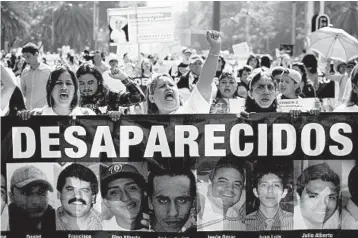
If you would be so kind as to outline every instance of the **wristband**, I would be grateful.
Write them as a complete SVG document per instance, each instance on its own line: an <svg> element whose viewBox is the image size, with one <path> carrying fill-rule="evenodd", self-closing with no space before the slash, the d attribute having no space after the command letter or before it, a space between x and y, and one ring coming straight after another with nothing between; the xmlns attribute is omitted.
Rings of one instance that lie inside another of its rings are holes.
<svg viewBox="0 0 358 238"><path fill-rule="evenodd" d="M120 81L124 84L125 85L126 85L130 83L130 78L128 77L125 79Z"/></svg>
<svg viewBox="0 0 358 238"><path fill-rule="evenodd" d="M214 57L219 57L221 55L212 54L214 53L209 52L209 55L216 56Z"/></svg>

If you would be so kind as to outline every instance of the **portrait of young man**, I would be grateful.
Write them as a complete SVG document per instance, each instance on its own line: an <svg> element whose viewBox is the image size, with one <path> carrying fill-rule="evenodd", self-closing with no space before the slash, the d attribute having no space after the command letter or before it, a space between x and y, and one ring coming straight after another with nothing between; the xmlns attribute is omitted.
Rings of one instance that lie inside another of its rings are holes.
<svg viewBox="0 0 358 238"><path fill-rule="evenodd" d="M9 227L11 232L19 233L38 232L51 232L55 231L55 211L52 206L48 204L49 199L48 195L48 191L53 192L53 187L50 183L44 171L42 171L39 167L32 165L25 165L15 169L11 177L9 196L11 202L8 207L9 211ZM8 171L12 164L7 166Z"/></svg>
<svg viewBox="0 0 358 238"><path fill-rule="evenodd" d="M148 178L148 186L149 208L152 212L150 217L151 223L151 230L158 232L184 232L189 233L196 230L196 221L192 222L193 211L195 211L196 185L196 181L195 176L190 169L180 168L173 168L169 169L158 169L150 171Z"/></svg>
<svg viewBox="0 0 358 238"><path fill-rule="evenodd" d="M351 169L351 170L348 177L348 185L350 196L351 196L346 206L343 208L342 213L342 229L349 230L358 230L358 164Z"/></svg>
<svg viewBox="0 0 358 238"><path fill-rule="evenodd" d="M62 206L56 210L56 230L102 230L101 215L97 210L93 208L99 188L98 180L94 172L90 169L78 163L72 163L72 164L64 168L59 175L57 182L57 197L60 201Z"/></svg>
<svg viewBox="0 0 358 238"><path fill-rule="evenodd" d="M200 231L210 231L233 230L246 230L244 222L245 218L245 174L244 163L236 158L222 157L215 165L214 169L210 172L206 190L202 189L201 182L197 183L198 189L198 229Z"/></svg>
<svg viewBox="0 0 358 238"><path fill-rule="evenodd" d="M103 221L103 230L117 230L121 231L140 230L142 231L149 230L149 215L147 214L148 206L148 201L146 195L147 184L144 177L134 165L139 163L124 164L120 163L114 163L109 166L101 165L101 192L103 200L102 214L107 214Z"/></svg>
<svg viewBox="0 0 358 238"><path fill-rule="evenodd" d="M289 189L288 182L289 180L287 176L292 175L293 163L285 163L277 161L257 161L253 165L252 179L253 183L252 189L255 199L258 200L258 209L246 216L246 229L249 231L288 230L292 230L293 226L293 214L285 209L281 202L287 196Z"/></svg>
<svg viewBox="0 0 358 238"><path fill-rule="evenodd" d="M296 182L296 195L297 201L294 210L294 229L304 230L309 229L339 229L341 226L341 221L338 206L340 198L340 176L326 163L320 163L318 164L312 165L303 170L302 174L297 177Z"/></svg>

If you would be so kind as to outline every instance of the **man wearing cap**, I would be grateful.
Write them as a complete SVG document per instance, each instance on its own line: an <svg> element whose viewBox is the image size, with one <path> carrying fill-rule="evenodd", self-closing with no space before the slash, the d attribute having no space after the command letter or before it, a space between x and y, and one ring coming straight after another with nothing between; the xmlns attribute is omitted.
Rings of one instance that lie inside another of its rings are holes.
<svg viewBox="0 0 358 238"><path fill-rule="evenodd" d="M191 212L196 208L194 208L196 193L196 184L195 177L191 170L177 169L173 169L153 171L149 174L148 181L149 189L148 193L150 209L154 211L151 217L151 229L157 232L190 232L197 229L192 225L191 218Z"/></svg>
<svg viewBox="0 0 358 238"><path fill-rule="evenodd" d="M112 91L117 93L126 91L126 88L124 84L119 80L114 79L111 77L110 76L111 70L112 70L118 67L118 59L116 55L110 55L109 58L108 62L110 67L110 69L104 72L103 73L102 75L104 80L104 84Z"/></svg>
<svg viewBox="0 0 358 238"><path fill-rule="evenodd" d="M144 220L148 219L148 215L144 213L147 209L147 202L145 194L146 183L143 177L134 166L127 164L114 164L109 167L103 167L103 171L101 174L101 192L103 199L104 206L102 206L102 214L106 213L104 209L108 209L114 216L107 220L103 220L103 230L118 230L122 231L137 230L148 230L148 226L149 222Z"/></svg>
<svg viewBox="0 0 358 238"><path fill-rule="evenodd" d="M11 202L9 206L9 223L10 231L15 232L50 232L55 231L55 211L48 203L48 191L53 191L53 187L48 181L45 173L35 166L30 165L26 165L15 170L11 178L10 189L9 195Z"/></svg>
<svg viewBox="0 0 358 238"><path fill-rule="evenodd" d="M177 83L177 86L185 102L189 97L191 92L194 88L199 78L201 71L203 63L203 60L201 56L197 55L191 55L189 61L189 72L185 75L181 76Z"/></svg>
<svg viewBox="0 0 358 238"><path fill-rule="evenodd" d="M278 100L287 99L297 99L301 97L299 97L300 91L300 84L302 80L302 78L300 74L296 71L292 69L285 69L281 74L280 76L276 75L275 78L280 77L279 82L279 91L280 93L277 98Z"/></svg>
<svg viewBox="0 0 358 238"><path fill-rule="evenodd" d="M92 207L96 200L96 196L98 192L98 182L96 176L92 170L80 164L74 163L62 170L58 178L57 184L58 198L61 202L62 206L57 209L56 214L56 230L102 230L101 219L100 212L97 211Z"/></svg>

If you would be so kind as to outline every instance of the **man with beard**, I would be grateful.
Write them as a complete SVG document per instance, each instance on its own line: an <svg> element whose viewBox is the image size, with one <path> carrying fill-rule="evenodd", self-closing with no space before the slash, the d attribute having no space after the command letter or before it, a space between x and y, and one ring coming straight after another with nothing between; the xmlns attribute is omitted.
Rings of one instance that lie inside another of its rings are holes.
<svg viewBox="0 0 358 238"><path fill-rule="evenodd" d="M153 212L151 219L151 229L157 232L185 232L189 233L193 231L195 227L188 227L187 225L191 214L191 210L193 210L193 204L195 204L196 189L195 176L189 169L178 169L170 168L172 169L165 170L161 169L150 172L148 179L149 189L148 193L149 201L149 207Z"/></svg>
<svg viewBox="0 0 358 238"><path fill-rule="evenodd" d="M9 206L9 225L10 231L15 233L38 232L51 232L55 231L55 211L48 203L48 191L53 191L53 187L48 181L45 173L35 166L30 165L26 165L15 170L11 178L9 195L12 203Z"/></svg>
<svg viewBox="0 0 358 238"><path fill-rule="evenodd" d="M58 198L61 202L62 206L57 209L56 214L56 230L102 230L101 219L101 214L92 207L96 199L96 195L98 192L98 182L96 176L92 170L80 164L74 163L62 170L58 178L57 184Z"/></svg>
<svg viewBox="0 0 358 238"><path fill-rule="evenodd" d="M340 178L326 163L311 166L305 169L297 179L296 183L296 187L298 202L294 209L294 229L300 230L313 229L340 229L340 217L338 209L338 204L340 189Z"/></svg>
<svg viewBox="0 0 358 238"><path fill-rule="evenodd" d="M108 220L103 220L103 230L118 230L122 231L137 230L148 230L149 222L145 220L148 219L148 215L144 213L147 209L147 202L145 194L146 183L143 177L134 166L127 164L113 164L112 166L104 168L101 174L101 192L103 199L104 206L102 206L102 211L107 208L114 216ZM105 215L105 212L101 213Z"/></svg>
<svg viewBox="0 0 358 238"><path fill-rule="evenodd" d="M243 190L245 181L244 174L244 167L240 162L228 157L224 157L218 161L215 167L211 172L209 176L209 181L207 191L207 196L200 194L200 209L198 212L198 230L205 231L230 230L245 230L244 220L245 210L245 195L243 195Z"/></svg>
<svg viewBox="0 0 358 238"><path fill-rule="evenodd" d="M288 190L286 180L287 180L283 170L280 165L271 162L271 164L259 162L254 167L254 185L253 192L255 197L259 199L259 209L246 217L246 227L248 231L278 230L292 230L293 224L293 213L283 210L280 203L287 194Z"/></svg>

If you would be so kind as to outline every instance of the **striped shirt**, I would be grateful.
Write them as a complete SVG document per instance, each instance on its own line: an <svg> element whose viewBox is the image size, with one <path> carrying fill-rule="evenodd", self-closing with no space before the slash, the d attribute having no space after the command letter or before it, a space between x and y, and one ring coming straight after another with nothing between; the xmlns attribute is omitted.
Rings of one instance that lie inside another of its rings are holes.
<svg viewBox="0 0 358 238"><path fill-rule="evenodd" d="M273 218L271 219L265 217L265 216L260 209L246 216L246 218L245 222L247 231L258 231L273 230L277 231L284 230L292 230L293 228L293 213L288 212L283 210L280 207L277 212Z"/></svg>

